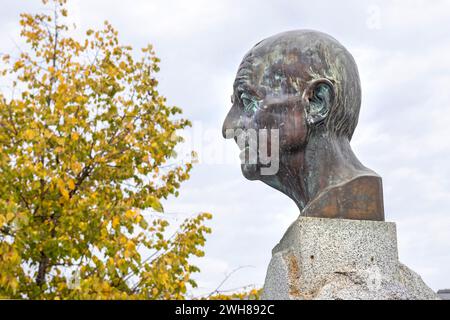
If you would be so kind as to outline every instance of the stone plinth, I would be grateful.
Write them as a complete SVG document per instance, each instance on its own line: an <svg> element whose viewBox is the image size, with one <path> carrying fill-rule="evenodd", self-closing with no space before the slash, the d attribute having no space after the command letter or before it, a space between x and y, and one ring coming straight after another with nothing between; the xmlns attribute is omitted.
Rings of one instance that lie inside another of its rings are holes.
<svg viewBox="0 0 450 320"><path fill-rule="evenodd" d="M399 262L398 258L396 228L394 223L387 222L300 217L289 228L278 245L272 250L272 259L268 268L262 298L267 299L438 299L437 295L426 285L418 275Z"/></svg>

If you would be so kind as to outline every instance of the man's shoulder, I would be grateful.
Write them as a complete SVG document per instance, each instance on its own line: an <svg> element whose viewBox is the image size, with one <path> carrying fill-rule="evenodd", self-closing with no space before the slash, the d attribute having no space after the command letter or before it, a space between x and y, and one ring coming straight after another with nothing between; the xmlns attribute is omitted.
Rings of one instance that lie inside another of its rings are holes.
<svg viewBox="0 0 450 320"><path fill-rule="evenodd" d="M342 183L329 187L324 190L303 209L302 215L306 216L366 220L371 220L384 221L383 197L382 182L381 177L374 173L364 173Z"/></svg>

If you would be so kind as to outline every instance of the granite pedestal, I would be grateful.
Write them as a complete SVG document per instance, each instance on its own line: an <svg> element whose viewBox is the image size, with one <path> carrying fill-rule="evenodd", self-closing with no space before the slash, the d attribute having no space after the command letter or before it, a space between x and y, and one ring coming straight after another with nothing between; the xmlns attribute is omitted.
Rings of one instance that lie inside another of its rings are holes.
<svg viewBox="0 0 450 320"><path fill-rule="evenodd" d="M396 227L394 223L362 220L328 219L307 217L299 217L289 228L278 245L272 250L272 258L268 268L262 295L262 299L423 299L438 299L437 295L424 283L420 276L398 261Z"/></svg>

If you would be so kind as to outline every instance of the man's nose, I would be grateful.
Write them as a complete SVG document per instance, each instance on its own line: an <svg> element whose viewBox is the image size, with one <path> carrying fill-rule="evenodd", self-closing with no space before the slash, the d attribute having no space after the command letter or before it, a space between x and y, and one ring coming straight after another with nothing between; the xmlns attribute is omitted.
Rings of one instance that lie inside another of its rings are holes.
<svg viewBox="0 0 450 320"><path fill-rule="evenodd" d="M225 139L227 139L234 138L234 134L232 134L226 132L230 130L231 130L231 133L233 133L238 127L239 129L239 123L238 123L240 118L239 116L238 109L236 106L232 106L225 119L222 128L222 134Z"/></svg>

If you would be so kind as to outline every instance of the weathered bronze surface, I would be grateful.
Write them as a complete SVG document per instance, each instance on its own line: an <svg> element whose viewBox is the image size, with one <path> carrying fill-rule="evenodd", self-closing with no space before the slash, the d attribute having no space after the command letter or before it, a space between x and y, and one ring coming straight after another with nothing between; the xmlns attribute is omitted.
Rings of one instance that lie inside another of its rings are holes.
<svg viewBox="0 0 450 320"><path fill-rule="evenodd" d="M361 92L359 76L356 64L352 56L337 40L323 33L307 30L296 30L275 35L256 44L245 56L239 67L233 88L232 106L223 124L223 135L227 138L234 138L237 142L241 134L252 129L258 131L262 129L278 133L278 137L272 133L263 142L260 135L256 138L258 162L248 162L250 148L240 145L241 155L245 160L241 167L244 176L251 180L260 180L287 195L297 204L303 216L384 221L382 181L376 173L362 165L351 149L350 142L358 120L361 101ZM270 155L278 154L277 171L272 174L262 174L262 169L267 167L267 161L260 161L262 144ZM278 138L278 150L274 150L274 137ZM229 131L235 131L231 137Z"/></svg>

